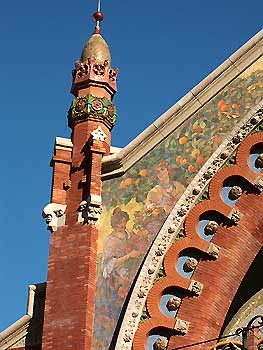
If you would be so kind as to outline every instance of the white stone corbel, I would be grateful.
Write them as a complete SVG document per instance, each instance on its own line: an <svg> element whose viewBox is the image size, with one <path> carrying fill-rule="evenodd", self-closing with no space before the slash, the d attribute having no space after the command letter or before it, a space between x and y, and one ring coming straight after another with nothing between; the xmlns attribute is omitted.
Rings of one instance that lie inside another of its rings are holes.
<svg viewBox="0 0 263 350"><path fill-rule="evenodd" d="M63 226L64 226L65 222L65 215L66 205L59 204L55 203L48 203L43 210L42 216L46 219L47 227L51 232L52 232L56 231L58 227Z"/></svg>
<svg viewBox="0 0 263 350"><path fill-rule="evenodd" d="M189 327L190 323L184 320L178 319L177 319L175 324L174 329L178 332L182 334L187 334Z"/></svg>
<svg viewBox="0 0 263 350"><path fill-rule="evenodd" d="M189 285L188 290L197 296L199 296L201 293L203 288L203 284L197 281L193 280L191 280Z"/></svg>
<svg viewBox="0 0 263 350"><path fill-rule="evenodd" d="M96 224L100 216L102 211L101 201L101 197L102 196L98 195L91 194L86 202L86 200L85 200L80 203L78 210L79 214L78 218L78 222L81 222L89 224Z"/></svg>
<svg viewBox="0 0 263 350"><path fill-rule="evenodd" d="M261 193L263 190L263 178L260 176L259 176L255 179L254 184L254 185Z"/></svg>

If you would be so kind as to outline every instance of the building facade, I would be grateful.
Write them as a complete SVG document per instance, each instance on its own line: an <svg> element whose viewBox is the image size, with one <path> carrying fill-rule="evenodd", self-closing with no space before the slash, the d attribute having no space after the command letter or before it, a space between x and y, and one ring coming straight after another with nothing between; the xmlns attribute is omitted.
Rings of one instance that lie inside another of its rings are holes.
<svg viewBox="0 0 263 350"><path fill-rule="evenodd" d="M0 334L0 349L53 350L62 349L172 350L192 347L196 348L241 349L245 343L249 350L261 349L263 342L263 305L262 254L263 232L262 196L263 186L263 31L261 31L127 146L121 150L111 146L111 131L116 122L117 114L113 99L116 92L118 69L112 68L110 51L100 32L100 24L104 15L99 11L94 14L96 30L84 47L80 60L75 63L71 91L74 97L68 116L68 124L72 131L71 139L56 137L51 165L53 169L51 201L43 210L43 216L51 233L47 283L29 286L27 314Z"/></svg>

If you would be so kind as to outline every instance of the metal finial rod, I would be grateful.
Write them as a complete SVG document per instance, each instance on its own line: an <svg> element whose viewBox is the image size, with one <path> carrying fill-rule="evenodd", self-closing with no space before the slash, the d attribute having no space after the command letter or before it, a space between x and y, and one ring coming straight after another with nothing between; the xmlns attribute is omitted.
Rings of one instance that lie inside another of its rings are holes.
<svg viewBox="0 0 263 350"><path fill-rule="evenodd" d="M95 33L100 33L100 23L103 19L103 15L101 11L101 0L98 0L97 12L95 13L94 13L93 17L96 22L96 24Z"/></svg>
<svg viewBox="0 0 263 350"><path fill-rule="evenodd" d="M101 0L98 0L97 12L100 13L101 11ZM96 27L100 28L100 22L98 19L96 22Z"/></svg>

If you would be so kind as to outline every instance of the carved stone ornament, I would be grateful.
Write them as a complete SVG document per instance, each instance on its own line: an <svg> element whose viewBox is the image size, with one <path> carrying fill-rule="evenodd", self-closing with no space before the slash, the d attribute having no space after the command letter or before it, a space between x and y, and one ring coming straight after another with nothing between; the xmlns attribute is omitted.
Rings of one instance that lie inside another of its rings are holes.
<svg viewBox="0 0 263 350"><path fill-rule="evenodd" d="M188 288L188 290L192 292L192 293L196 295L200 295L203 288L203 284L197 281L193 280L192 279Z"/></svg>
<svg viewBox="0 0 263 350"><path fill-rule="evenodd" d="M124 337L124 341L126 342L130 342L132 339L133 334L129 331L126 331Z"/></svg>
<svg viewBox="0 0 263 350"><path fill-rule="evenodd" d="M86 102L85 98L79 98L76 104L75 108L76 112L78 112L79 113L84 111L86 106Z"/></svg>
<svg viewBox="0 0 263 350"><path fill-rule="evenodd" d="M154 267L149 267L148 270L148 274L150 274L150 275L154 273L155 271L155 267L153 266Z"/></svg>
<svg viewBox="0 0 263 350"><path fill-rule="evenodd" d="M214 173L212 169L211 168L207 170L208 171L204 173L204 178L207 180L211 179Z"/></svg>
<svg viewBox="0 0 263 350"><path fill-rule="evenodd" d="M161 338L156 338L158 339L154 342L153 347L154 350L165 350L167 348L168 344L168 339L164 337L159 337Z"/></svg>
<svg viewBox="0 0 263 350"><path fill-rule="evenodd" d="M192 257L190 258L188 258L185 262L183 266L183 270L186 272L192 272L196 267L198 263L198 260Z"/></svg>
<svg viewBox="0 0 263 350"><path fill-rule="evenodd" d="M261 344L257 344L259 345L257 346L258 350L263 350L263 343L259 343Z"/></svg>
<svg viewBox="0 0 263 350"><path fill-rule="evenodd" d="M200 186L196 186L193 190L193 194L196 195L198 195L200 193L201 189L201 187Z"/></svg>
<svg viewBox="0 0 263 350"><path fill-rule="evenodd" d="M65 217L64 212L65 214L66 205L59 204L55 203L51 203L46 206L43 210L42 216L46 219L47 227L51 232L57 231L57 227L64 226L65 222Z"/></svg>
<svg viewBox="0 0 263 350"><path fill-rule="evenodd" d="M181 298L174 296L170 298L167 303L166 306L169 311L174 311L178 309L181 303Z"/></svg>
<svg viewBox="0 0 263 350"><path fill-rule="evenodd" d="M168 229L168 233L174 233L176 231L177 227L175 224L172 224Z"/></svg>
<svg viewBox="0 0 263 350"><path fill-rule="evenodd" d="M254 183L254 185L261 193L263 190L263 179L260 175L259 177L257 177Z"/></svg>
<svg viewBox="0 0 263 350"><path fill-rule="evenodd" d="M109 77L112 82L116 82L117 78L117 75L119 71L116 67L115 69L110 69L109 72Z"/></svg>
<svg viewBox="0 0 263 350"><path fill-rule="evenodd" d="M210 220L212 221L209 221L207 225L206 225L204 229L204 233L207 235L211 235L215 234L218 229L219 225L216 221Z"/></svg>
<svg viewBox="0 0 263 350"><path fill-rule="evenodd" d="M117 117L116 110L116 106L109 100L105 97L97 97L92 95L88 95L83 97L78 97L74 99L71 105L68 115L69 126L72 127L75 121L89 119L101 121L111 127L115 125Z"/></svg>
<svg viewBox="0 0 263 350"><path fill-rule="evenodd" d="M101 127L102 126L98 126L95 130L91 132L92 139L98 141L105 141L106 137L106 135L103 131Z"/></svg>
<svg viewBox="0 0 263 350"><path fill-rule="evenodd" d="M208 248L207 253L212 257L216 259L218 258L220 250L220 247L219 247L213 243L211 243Z"/></svg>
<svg viewBox="0 0 263 350"><path fill-rule="evenodd" d="M189 208L189 206L183 204L178 212L178 215L182 217L186 214Z"/></svg>
<svg viewBox="0 0 263 350"><path fill-rule="evenodd" d="M96 224L100 216L102 211L101 200L101 196L97 195L92 195L92 193L87 201L82 201L79 206L78 211L79 213L78 222L82 222L85 224Z"/></svg>
<svg viewBox="0 0 263 350"><path fill-rule="evenodd" d="M256 158L255 163L256 168L263 168L263 153L262 153Z"/></svg>
<svg viewBox="0 0 263 350"><path fill-rule="evenodd" d="M157 250L156 251L156 255L161 256L165 253L166 246L162 244L159 244Z"/></svg>
<svg viewBox="0 0 263 350"><path fill-rule="evenodd" d="M231 200L235 200L239 198L242 194L243 192L241 187L239 186L235 186L237 185L233 186L229 192L229 195L228 195Z"/></svg>
<svg viewBox="0 0 263 350"><path fill-rule="evenodd" d="M147 294L147 289L145 287L141 286L139 292L138 293L138 297L141 298L145 297Z"/></svg>
<svg viewBox="0 0 263 350"><path fill-rule="evenodd" d="M93 71L96 75L100 76L105 75L106 65L104 64L100 64L96 63L96 65L95 63L93 67ZM105 63L107 62L107 65L110 63L107 61L106 60Z"/></svg>
<svg viewBox="0 0 263 350"><path fill-rule="evenodd" d="M241 218L241 214L240 213L237 209L233 208L228 216L229 219L236 225L238 224Z"/></svg>
<svg viewBox="0 0 263 350"><path fill-rule="evenodd" d="M104 85L107 90L111 93L116 92L117 88L116 84L117 76L119 70L116 68L111 68L109 60L105 60L104 63L98 62L95 57L89 57L85 62L77 61L75 64L75 69L72 71L73 83L71 91L74 95L77 95L78 88L84 84L84 83L88 85L93 86L98 82Z"/></svg>
<svg viewBox="0 0 263 350"><path fill-rule="evenodd" d="M221 153L220 158L224 160L228 158L229 156L229 152L227 151L225 151Z"/></svg>
<svg viewBox="0 0 263 350"><path fill-rule="evenodd" d="M189 322L179 319L177 319L175 325L174 329L178 332L182 334L187 334L189 327Z"/></svg>

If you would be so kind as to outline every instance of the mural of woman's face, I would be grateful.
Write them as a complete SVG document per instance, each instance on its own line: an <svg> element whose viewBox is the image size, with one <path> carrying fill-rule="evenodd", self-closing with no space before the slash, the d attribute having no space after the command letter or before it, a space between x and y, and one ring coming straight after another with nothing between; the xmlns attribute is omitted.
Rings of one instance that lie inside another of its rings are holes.
<svg viewBox="0 0 263 350"><path fill-rule="evenodd" d="M117 225L118 232L119 231L123 231L123 233L126 228L127 222L126 218L122 218Z"/></svg>
<svg viewBox="0 0 263 350"><path fill-rule="evenodd" d="M167 168L163 165L158 165L160 166L156 167L156 173L157 177L160 182L165 182L165 183L169 182L170 178L169 180L169 174Z"/></svg>

